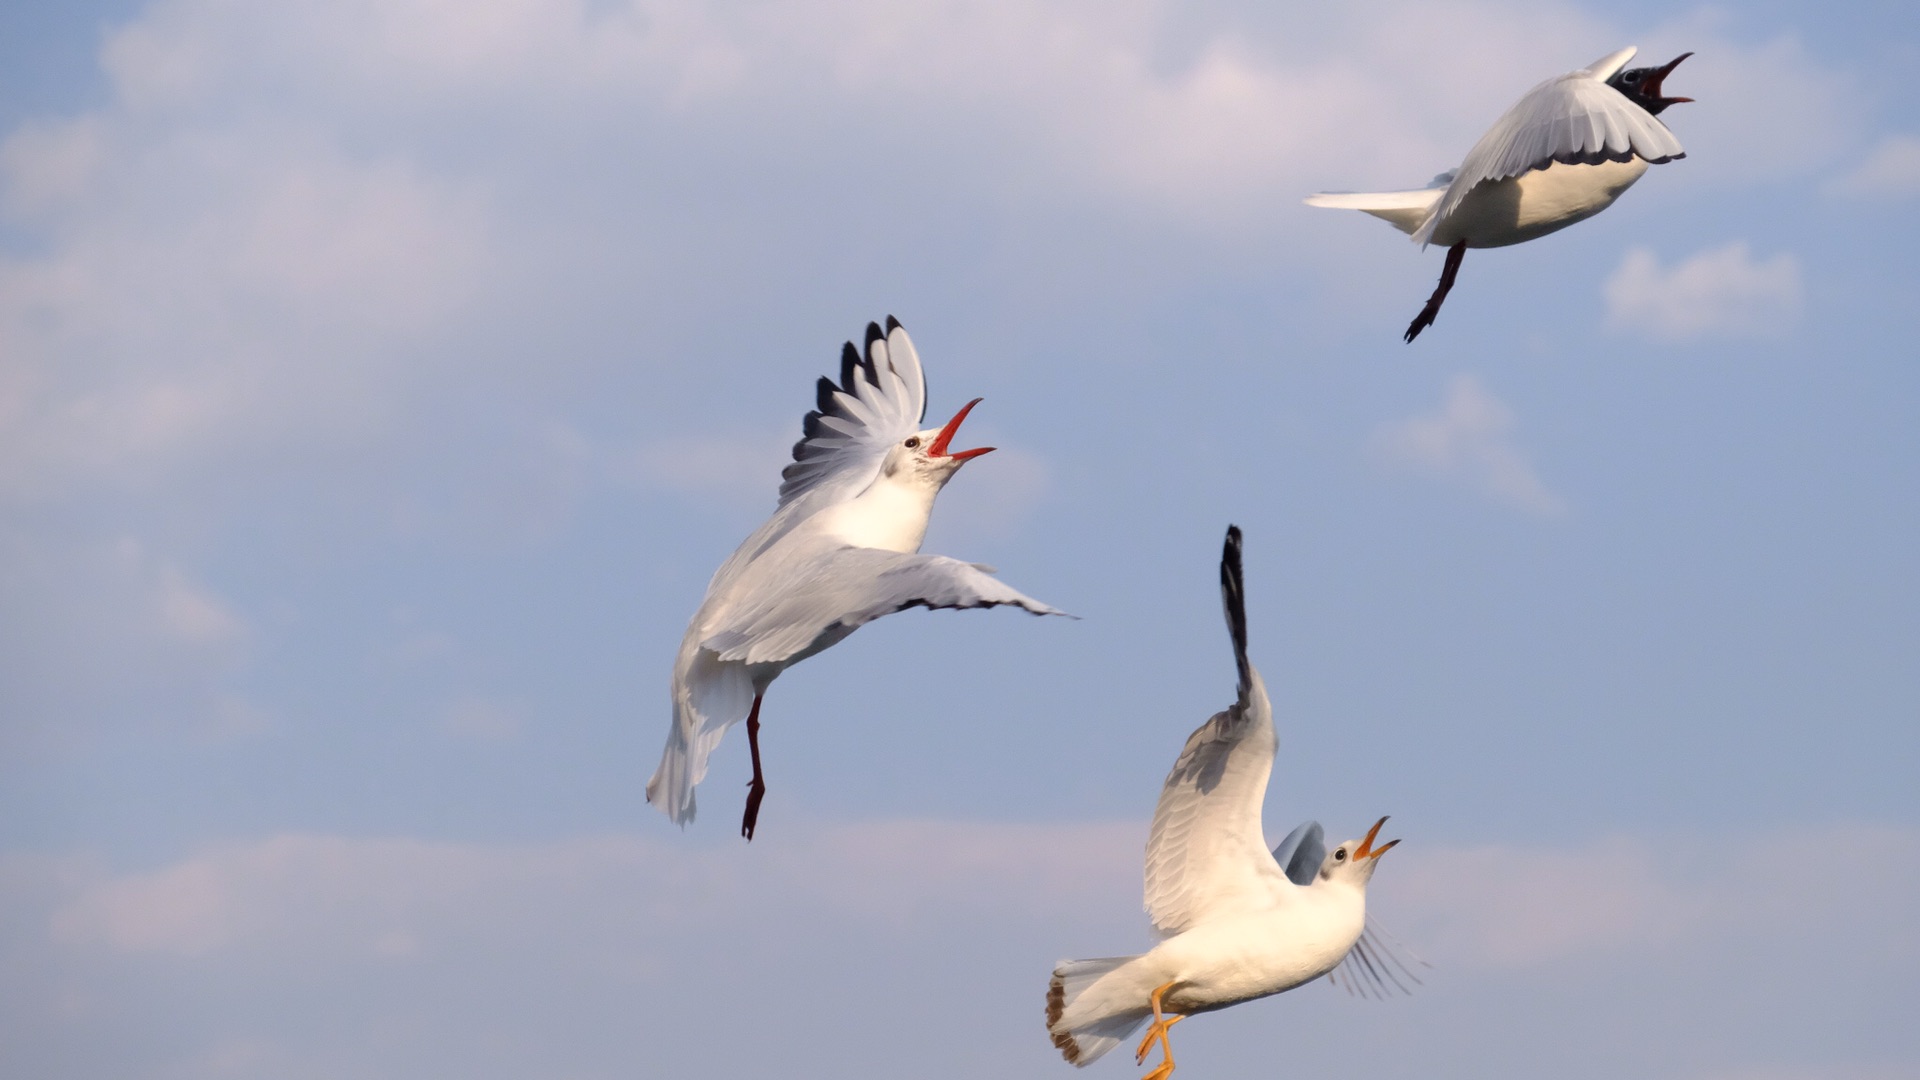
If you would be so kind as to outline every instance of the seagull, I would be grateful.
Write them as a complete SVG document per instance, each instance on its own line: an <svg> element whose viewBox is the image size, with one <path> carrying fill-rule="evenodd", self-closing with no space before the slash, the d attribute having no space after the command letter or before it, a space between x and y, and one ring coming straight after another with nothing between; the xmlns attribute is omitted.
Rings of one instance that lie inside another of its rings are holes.
<svg viewBox="0 0 1920 1080"><path fill-rule="evenodd" d="M729 727L745 718L753 768L741 834L751 841L765 789L758 742L762 696L781 671L841 641L870 620L912 607L965 608L1015 605L1037 615L1064 614L994 579L992 567L919 552L936 496L961 466L995 448L950 450L951 439L980 398L967 403L941 429L917 430L926 410L926 385L916 350L901 323L889 316L885 328L869 323L863 349L845 343L838 384L823 376L783 477L777 509L717 570L683 638L672 677L672 722L660 765L646 787L647 799L682 826L695 818L695 788L706 772L707 760Z"/></svg>
<svg viewBox="0 0 1920 1080"><path fill-rule="evenodd" d="M1269 698L1247 655L1240 529L1228 527L1220 571L1224 607L1239 677L1237 701L1192 732L1161 791L1145 853L1145 907L1163 940L1144 955L1062 961L1052 973L1046 1005L1048 1032L1068 1063L1085 1067L1151 1020L1135 1056L1142 1064L1157 1043L1165 1059L1142 1080L1164 1080L1174 1069L1167 1030L1187 1016L1283 992L1328 974L1349 959L1367 965L1365 891L1380 857L1400 841L1375 845L1384 817L1361 839L1346 841L1327 854L1319 823L1302 824L1272 853L1265 847L1260 814L1277 744Z"/></svg>
<svg viewBox="0 0 1920 1080"><path fill-rule="evenodd" d="M1638 50L1629 46L1584 68L1549 79L1530 90L1477 142L1457 169L1438 175L1423 189L1373 193L1318 193L1305 199L1310 206L1357 209L1390 222L1423 246L1439 243L1448 250L1439 285L1403 336L1410 343L1433 322L1456 277L1466 249L1508 246L1538 238L1590 217L1607 208L1651 166L1686 157L1680 142L1656 116L1669 106L1694 99L1662 96L1663 80L1692 52L1685 53L1661 67L1624 69Z"/></svg>

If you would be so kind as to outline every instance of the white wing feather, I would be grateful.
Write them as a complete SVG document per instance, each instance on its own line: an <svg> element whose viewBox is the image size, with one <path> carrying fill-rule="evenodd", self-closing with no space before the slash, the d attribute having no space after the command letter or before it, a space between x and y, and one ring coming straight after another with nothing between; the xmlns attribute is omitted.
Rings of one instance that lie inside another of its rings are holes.
<svg viewBox="0 0 1920 1080"><path fill-rule="evenodd" d="M898 321L889 317L884 335L877 324L869 324L863 357L850 341L844 346L840 384L823 376L818 383L817 406L803 421L803 438L793 446L793 461L783 472L779 506L783 508L802 499L826 505L856 496L871 483L889 446L917 430L926 410L926 387L917 352Z"/></svg>
<svg viewBox="0 0 1920 1080"><path fill-rule="evenodd" d="M1686 156L1678 138L1659 120L1603 81L1630 60L1635 50L1627 49L1598 61L1594 65L1547 80L1529 91L1470 150L1448 187L1412 238L1421 245L1429 242L1437 225L1457 208L1469 192L1481 183L1502 180L1557 163L1586 164L1641 158L1654 165Z"/></svg>
<svg viewBox="0 0 1920 1080"><path fill-rule="evenodd" d="M1147 847L1145 866L1145 907L1156 929L1167 936L1178 933L1216 913L1269 907L1294 889L1266 846L1260 814L1277 744L1270 703L1259 675L1247 659L1239 549L1240 533L1231 528L1222 565L1223 597L1240 677L1237 702L1193 731L1162 788Z"/></svg>
<svg viewBox="0 0 1920 1080"><path fill-rule="evenodd" d="M1013 605L1038 615L1063 613L1003 583L980 566L944 556L900 553L878 549L843 546L824 551L809 544L754 564L738 593L742 598L706 624L701 646L722 661L753 665L794 663L840 640L869 621L914 606L957 609Z"/></svg>

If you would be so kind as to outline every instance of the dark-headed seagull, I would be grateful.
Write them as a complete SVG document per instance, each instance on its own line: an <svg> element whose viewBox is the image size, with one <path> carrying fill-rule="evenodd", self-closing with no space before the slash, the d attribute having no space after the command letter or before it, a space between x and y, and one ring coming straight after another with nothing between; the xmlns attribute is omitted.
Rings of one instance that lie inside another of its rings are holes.
<svg viewBox="0 0 1920 1080"><path fill-rule="evenodd" d="M762 696L781 671L841 641L870 620L912 607L963 608L1015 605L1037 615L1061 613L991 577L992 567L918 553L937 494L962 465L994 448L952 450L949 443L978 399L968 403L939 429L919 430L926 408L926 389L919 358L905 330L890 316L885 330L869 323L863 350L849 341L844 347L840 380L819 379L816 409L808 414L783 476L776 512L716 572L681 644L672 679L672 721L661 763L646 787L647 799L680 825L695 818L695 787L704 776L709 756L731 725L746 719L753 770L742 826L742 836L752 839L765 787L757 738Z"/></svg>
<svg viewBox="0 0 1920 1080"><path fill-rule="evenodd" d="M1374 846L1384 817L1362 839L1346 841L1327 853L1319 824L1308 822L1270 853L1263 840L1262 807L1278 743L1270 703L1260 675L1248 661L1240 530L1229 527L1220 568L1223 602L1238 674L1237 701L1192 732L1163 786L1152 824L1145 857L1145 907L1163 940L1146 954L1060 962L1052 974L1046 1005L1048 1032L1069 1063L1087 1066L1151 1020L1135 1058L1141 1064L1157 1043L1165 1058L1144 1080L1163 1080L1173 1069L1167 1030L1185 1017L1280 993L1327 975L1351 958L1378 984L1375 962L1384 962L1366 931L1365 892L1379 859L1397 840Z"/></svg>
<svg viewBox="0 0 1920 1080"><path fill-rule="evenodd" d="M1528 92L1473 146L1460 166L1418 190L1369 193L1319 193L1305 199L1310 206L1361 210L1390 222L1423 246L1434 243L1448 248L1440 284L1403 335L1409 343L1434 320L1457 275L1466 249L1508 246L1541 237L1602 212L1650 167L1686 156L1679 141L1657 116L1668 106L1693 99L1662 96L1662 82L1691 52L1656 68L1625 68L1637 50L1629 46L1584 68L1545 81Z"/></svg>

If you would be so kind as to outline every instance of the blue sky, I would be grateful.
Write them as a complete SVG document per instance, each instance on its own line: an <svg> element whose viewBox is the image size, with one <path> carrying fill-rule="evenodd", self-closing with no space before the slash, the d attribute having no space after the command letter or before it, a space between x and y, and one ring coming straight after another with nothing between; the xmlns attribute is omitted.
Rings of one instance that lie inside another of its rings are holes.
<svg viewBox="0 0 1920 1080"><path fill-rule="evenodd" d="M1053 961L1145 949L1138 860L1155 793L1185 734L1232 693L1213 575L1223 526L1246 529L1252 645L1281 722L1269 832L1314 816L1342 837L1391 812L1398 847L1369 892L1377 918L1433 966L1416 996L1370 1003L1320 985L1182 1025L1179 1075L1641 1076L1687 1080L1920 1077L1911 1010L1920 955L1920 383L1910 329L1920 282L1920 26L1907 6L1393 3L1360 9L1223 3L769 4L171 1L10 6L0 18L0 942L0 1072L47 1077L1067 1076L1039 1020ZM891 312L914 333L939 416L980 395L968 438L998 447L945 490L926 548L979 561L1081 621L919 610L884 620L784 675L766 702L769 798L751 847L734 834L745 746L725 744L685 832L645 805L675 646L713 568L771 507L784 454L841 342ZM1605 215L1533 244L1471 253L1441 319L1411 347L1398 340L1441 263L1377 220L1302 206L1309 191L1411 186L1444 169L1528 86L1633 42L1654 62L1694 50L1669 84L1686 160L1656 168Z"/></svg>

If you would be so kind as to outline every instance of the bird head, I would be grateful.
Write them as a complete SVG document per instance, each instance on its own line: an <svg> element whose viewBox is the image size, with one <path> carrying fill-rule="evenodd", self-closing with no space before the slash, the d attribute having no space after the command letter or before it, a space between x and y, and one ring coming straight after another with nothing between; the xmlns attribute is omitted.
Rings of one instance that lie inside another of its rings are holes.
<svg viewBox="0 0 1920 1080"><path fill-rule="evenodd" d="M950 443L965 418L981 399L977 398L964 405L942 428L919 431L905 438L891 448L882 466L883 475L894 478L903 472L909 477L930 482L937 487L944 484L966 461L993 451L994 446L955 451L950 449Z"/></svg>
<svg viewBox="0 0 1920 1080"><path fill-rule="evenodd" d="M1378 858L1401 841L1395 839L1377 847L1372 844L1387 819L1383 816L1369 831L1363 839L1346 841L1329 852L1322 863L1318 876L1320 881L1343 882L1364 888L1374 873Z"/></svg>
<svg viewBox="0 0 1920 1080"><path fill-rule="evenodd" d="M1607 80L1608 84L1651 114L1656 115L1670 105L1694 100L1686 97L1662 97L1663 80L1683 61L1693 54L1689 51L1660 67L1635 68L1622 71Z"/></svg>

